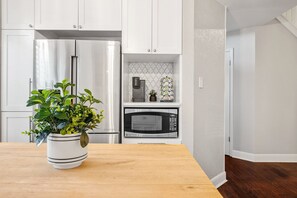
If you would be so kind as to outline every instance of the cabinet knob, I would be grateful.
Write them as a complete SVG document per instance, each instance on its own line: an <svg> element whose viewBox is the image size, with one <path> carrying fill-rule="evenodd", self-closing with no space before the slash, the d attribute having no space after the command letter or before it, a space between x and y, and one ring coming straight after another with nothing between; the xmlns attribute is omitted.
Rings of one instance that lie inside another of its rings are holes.
<svg viewBox="0 0 297 198"><path fill-rule="evenodd" d="M157 52L156 48L155 50L154 48L154 52Z"/></svg>
<svg viewBox="0 0 297 198"><path fill-rule="evenodd" d="M82 29L83 28L82 25L79 25L79 29Z"/></svg>
<svg viewBox="0 0 297 198"><path fill-rule="evenodd" d="M31 24L28 25L30 26L28 27L33 28L33 25Z"/></svg>
<svg viewBox="0 0 297 198"><path fill-rule="evenodd" d="M73 28L77 28L77 26L75 25L73 25Z"/></svg>
<svg viewBox="0 0 297 198"><path fill-rule="evenodd" d="M146 51L150 52L152 50L149 49Z"/></svg>

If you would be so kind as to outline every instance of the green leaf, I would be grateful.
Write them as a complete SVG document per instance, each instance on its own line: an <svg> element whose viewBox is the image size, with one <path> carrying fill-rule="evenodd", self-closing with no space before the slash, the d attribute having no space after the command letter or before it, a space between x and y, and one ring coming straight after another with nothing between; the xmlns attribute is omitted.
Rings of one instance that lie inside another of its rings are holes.
<svg viewBox="0 0 297 198"><path fill-rule="evenodd" d="M68 95L64 97L64 101L68 100L69 98L71 100L76 98L76 96L74 95Z"/></svg>
<svg viewBox="0 0 297 198"><path fill-rule="evenodd" d="M94 102L97 103L101 103L103 102L99 100L94 98Z"/></svg>
<svg viewBox="0 0 297 198"><path fill-rule="evenodd" d="M28 101L26 106L28 107L33 106L38 104L42 104L42 102L36 101Z"/></svg>
<svg viewBox="0 0 297 198"><path fill-rule="evenodd" d="M88 89L84 89L84 90L88 95L92 95L92 92Z"/></svg>
<svg viewBox="0 0 297 198"><path fill-rule="evenodd" d="M55 117L61 120L68 120L68 117L66 113L64 112L55 112L54 117Z"/></svg>
<svg viewBox="0 0 297 198"><path fill-rule="evenodd" d="M69 91L67 90L64 91L64 96L69 94Z"/></svg>
<svg viewBox="0 0 297 198"><path fill-rule="evenodd" d="M43 109L42 107L39 112L35 114L34 118L40 120L42 120L46 118L51 115L50 111L47 109Z"/></svg>
<svg viewBox="0 0 297 198"><path fill-rule="evenodd" d="M63 83L57 83L53 86L56 88L63 88Z"/></svg>
<svg viewBox="0 0 297 198"><path fill-rule="evenodd" d="M38 95L41 93L37 90L33 90L31 93L31 94Z"/></svg>
<svg viewBox="0 0 297 198"><path fill-rule="evenodd" d="M93 117L93 114L92 113L88 114L88 117L86 118L84 122L87 123L91 122Z"/></svg>
<svg viewBox="0 0 297 198"><path fill-rule="evenodd" d="M44 102L45 100L43 96L38 95L34 95L30 97L28 101L37 100Z"/></svg>
<svg viewBox="0 0 297 198"><path fill-rule="evenodd" d="M85 131L81 133L80 140L81 147L84 148L88 145L89 141L89 139L88 135Z"/></svg>
<svg viewBox="0 0 297 198"><path fill-rule="evenodd" d="M66 84L68 81L68 79L65 79L61 81L63 82L61 83Z"/></svg>

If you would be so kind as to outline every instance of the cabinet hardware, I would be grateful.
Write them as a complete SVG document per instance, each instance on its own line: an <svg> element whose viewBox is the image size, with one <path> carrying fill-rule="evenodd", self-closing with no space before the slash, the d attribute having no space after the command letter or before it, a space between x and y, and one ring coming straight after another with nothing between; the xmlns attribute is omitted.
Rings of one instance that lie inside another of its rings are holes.
<svg viewBox="0 0 297 198"><path fill-rule="evenodd" d="M82 25L79 25L79 29L82 29Z"/></svg>
<svg viewBox="0 0 297 198"><path fill-rule="evenodd" d="M29 129L30 133L32 129L32 119L33 118L29 117ZM33 141L33 136L31 133L29 138L31 138L29 140L31 144Z"/></svg>
<svg viewBox="0 0 297 198"><path fill-rule="evenodd" d="M154 48L154 52L157 52L156 48L155 50Z"/></svg>
<svg viewBox="0 0 297 198"><path fill-rule="evenodd" d="M33 28L33 25L31 24L28 25L30 26L28 27Z"/></svg>
<svg viewBox="0 0 297 198"><path fill-rule="evenodd" d="M33 79L29 78L29 98L31 96L32 88L32 80Z"/></svg>
<svg viewBox="0 0 297 198"><path fill-rule="evenodd" d="M77 26L75 25L73 25L73 28L77 28Z"/></svg>
<svg viewBox="0 0 297 198"><path fill-rule="evenodd" d="M146 51L150 52L152 50L149 49Z"/></svg>

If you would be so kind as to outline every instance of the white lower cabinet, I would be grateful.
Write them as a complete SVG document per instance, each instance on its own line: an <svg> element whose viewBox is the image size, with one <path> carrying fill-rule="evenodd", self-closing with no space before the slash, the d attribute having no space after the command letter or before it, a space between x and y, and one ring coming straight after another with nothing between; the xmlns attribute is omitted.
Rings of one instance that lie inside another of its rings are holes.
<svg viewBox="0 0 297 198"><path fill-rule="evenodd" d="M30 137L21 133L21 132L30 130L32 126L31 120L32 112L2 112L1 115L1 141L4 142L30 142Z"/></svg>

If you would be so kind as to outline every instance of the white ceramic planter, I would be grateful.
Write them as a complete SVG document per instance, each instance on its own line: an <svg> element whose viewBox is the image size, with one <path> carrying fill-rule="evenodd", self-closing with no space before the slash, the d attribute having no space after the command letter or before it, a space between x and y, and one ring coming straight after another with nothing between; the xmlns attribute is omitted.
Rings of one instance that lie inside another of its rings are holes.
<svg viewBox="0 0 297 198"><path fill-rule="evenodd" d="M87 147L83 148L81 147L80 142L80 134L65 135L55 134L50 134L47 139L47 150L48 162L54 166L54 168L61 169L69 169L74 168L80 166L82 162L86 159L88 154L87 151Z"/></svg>

